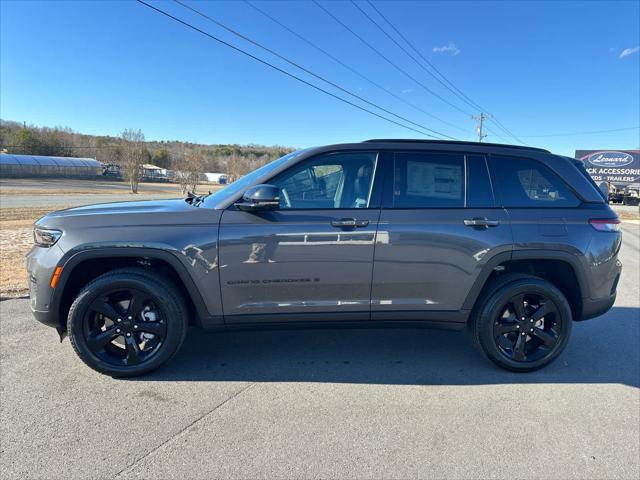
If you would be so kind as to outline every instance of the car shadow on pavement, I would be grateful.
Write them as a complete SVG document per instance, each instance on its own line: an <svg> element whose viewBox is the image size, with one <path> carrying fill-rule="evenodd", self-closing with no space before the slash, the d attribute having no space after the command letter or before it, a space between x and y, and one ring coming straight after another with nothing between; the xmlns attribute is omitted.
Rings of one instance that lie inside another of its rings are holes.
<svg viewBox="0 0 640 480"><path fill-rule="evenodd" d="M556 361L544 369L526 374L511 373L498 368L474 350L467 333L424 329L332 329L253 331L206 333L196 329L191 330L181 350L169 364L157 371L131 381L207 381L294 382L317 382L408 385L460 385L524 383L618 383L640 388L640 308L617 307L598 319L574 323L572 337L566 350Z"/></svg>

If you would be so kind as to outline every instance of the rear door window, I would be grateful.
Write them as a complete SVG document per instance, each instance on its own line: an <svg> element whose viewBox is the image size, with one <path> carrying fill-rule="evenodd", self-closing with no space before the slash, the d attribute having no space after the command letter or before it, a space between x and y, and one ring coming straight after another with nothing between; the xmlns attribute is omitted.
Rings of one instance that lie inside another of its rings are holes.
<svg viewBox="0 0 640 480"><path fill-rule="evenodd" d="M407 152L405 153L396 153L394 159L393 198L392 202L393 208L399 209L408 208L463 208L465 201L465 170L464 155L459 154Z"/></svg>
<svg viewBox="0 0 640 480"><path fill-rule="evenodd" d="M579 205L579 201L563 180L550 169L541 163L534 160L520 157L496 156L491 156L491 166L496 184L500 194L501 201L503 206L512 208L523 207L546 207L567 208Z"/></svg>

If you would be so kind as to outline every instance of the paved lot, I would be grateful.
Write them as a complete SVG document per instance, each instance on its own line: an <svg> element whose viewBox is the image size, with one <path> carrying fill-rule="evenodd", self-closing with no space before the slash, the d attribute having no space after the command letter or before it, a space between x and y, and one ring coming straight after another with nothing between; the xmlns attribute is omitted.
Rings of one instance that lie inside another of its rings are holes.
<svg viewBox="0 0 640 480"><path fill-rule="evenodd" d="M207 334L192 331L180 354L165 369L139 380L115 380L92 372L76 359L68 342L58 345L55 333L31 320L26 299L0 302L0 470L2 478L348 478L640 478L640 356L639 225L625 224L625 243L621 255L625 268L616 307L604 317L575 325L572 341L560 359L548 368L532 374L513 374L496 369L472 349L463 333L420 330L315 331Z"/></svg>
<svg viewBox="0 0 640 480"><path fill-rule="evenodd" d="M121 190L125 193L129 192L129 187L128 183L124 181L75 179L69 178L62 179L58 178L42 178L24 179L0 178L0 192L3 189L19 189L25 191L44 192L54 192L66 189L71 190L78 190L95 191L97 194L104 190ZM159 191L176 192L177 186L173 184L154 182L140 182L139 187L141 192L149 190Z"/></svg>
<svg viewBox="0 0 640 480"><path fill-rule="evenodd" d="M0 179L0 208L22 208L51 207L52 210L63 206L67 207L98 203L159 199L184 197L179 188L175 184L152 183L141 183L139 187L140 194L136 195L129 193L129 185L125 182L61 179ZM205 193L207 186L201 186L200 191ZM19 191L19 195L12 193L5 193Z"/></svg>
<svg viewBox="0 0 640 480"><path fill-rule="evenodd" d="M137 195L128 193L119 194L58 194L51 196L41 195L29 197L27 196L0 196L0 204L1 208L51 207L52 211L61 208L103 203L133 201L174 198L185 197L180 192L174 194L169 193Z"/></svg>

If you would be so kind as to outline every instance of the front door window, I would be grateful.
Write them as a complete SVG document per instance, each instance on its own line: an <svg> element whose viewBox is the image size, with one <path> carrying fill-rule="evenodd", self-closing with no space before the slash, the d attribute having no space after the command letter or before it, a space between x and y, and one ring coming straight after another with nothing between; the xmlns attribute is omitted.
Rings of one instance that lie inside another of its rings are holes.
<svg viewBox="0 0 640 480"><path fill-rule="evenodd" d="M269 182L280 189L280 208L285 209L336 209L369 208L374 175L377 158L377 153L362 152L329 154L314 158L284 172Z"/></svg>

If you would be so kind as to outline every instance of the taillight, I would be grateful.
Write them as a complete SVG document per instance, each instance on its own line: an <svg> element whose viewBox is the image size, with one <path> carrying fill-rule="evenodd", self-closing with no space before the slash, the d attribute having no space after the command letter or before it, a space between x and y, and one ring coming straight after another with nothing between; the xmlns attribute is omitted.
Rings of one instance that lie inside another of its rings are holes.
<svg viewBox="0 0 640 480"><path fill-rule="evenodd" d="M605 232L619 232L621 228L620 225L620 220L616 218L617 219L594 219L588 220L591 226L598 231Z"/></svg>

